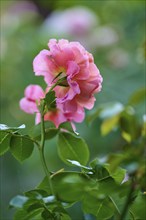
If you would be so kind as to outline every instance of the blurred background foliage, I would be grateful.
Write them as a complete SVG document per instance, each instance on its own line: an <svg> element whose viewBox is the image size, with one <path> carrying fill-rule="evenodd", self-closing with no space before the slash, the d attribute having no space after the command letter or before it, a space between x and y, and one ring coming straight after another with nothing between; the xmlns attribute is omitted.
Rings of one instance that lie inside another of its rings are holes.
<svg viewBox="0 0 146 220"><path fill-rule="evenodd" d="M87 119L82 123L76 125L77 130L88 143L90 150L90 159L97 157L106 155L112 152L119 152L125 143L125 139L121 135L120 129L117 129L116 124L107 131L103 127L107 128L107 124L103 125L103 117L99 117L98 110L103 108L107 109L105 114L109 115L112 110L112 115L116 115L122 106L127 104L133 93L145 87L145 78L144 65L146 53L145 50L145 1L124 0L118 1L114 0L106 1L91 1L80 0L76 1L56 0L37 0L23 1L19 0L15 1L1 0L1 48L0 52L1 68L1 122L10 126L18 126L25 123L28 130L34 125L34 116L26 114L19 109L19 101L23 96L25 87L30 84L39 84L45 89L45 85L41 77L35 77L32 68L32 61L41 49L47 48L47 44L50 38L65 38L74 41L79 41L89 51L94 55L95 61L103 77L103 89L97 96L95 107L92 111L87 111ZM1 219L11 219L11 211L7 211L9 200L15 195L32 188L43 178L43 173L37 151L35 151L30 160L24 162L21 167L8 153L1 158ZM56 140L54 139L46 144L46 156L50 169L56 170L65 167L57 155ZM144 101L134 105L134 117L137 117L138 122L142 123L144 112ZM80 205L73 207L77 210L72 215L73 220L83 219L80 209ZM91 125L88 120L95 116L95 119ZM133 121L130 121L130 126L133 127Z"/></svg>

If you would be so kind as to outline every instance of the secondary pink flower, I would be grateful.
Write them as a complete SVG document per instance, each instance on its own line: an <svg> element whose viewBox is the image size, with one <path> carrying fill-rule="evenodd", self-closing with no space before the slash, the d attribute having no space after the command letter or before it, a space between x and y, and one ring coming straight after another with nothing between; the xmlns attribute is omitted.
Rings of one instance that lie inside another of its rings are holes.
<svg viewBox="0 0 146 220"><path fill-rule="evenodd" d="M20 108L25 112L29 114L33 114L38 112L38 110L36 102L37 101L39 102L41 98L44 98L44 92L40 86L36 85L28 85L30 86L26 86L28 87L26 88L24 93L25 97L20 100Z"/></svg>
<svg viewBox="0 0 146 220"><path fill-rule="evenodd" d="M41 98L42 100L45 96L45 93L40 86L36 85L29 85L25 90L25 97L20 100L20 108L25 112L29 114L33 114L36 113L36 124L40 123L41 119L41 115L39 111L38 107L36 103L39 105L40 101ZM47 121L52 121L55 125L57 127L62 123L66 121L67 121L67 119L64 115L64 114L61 110L61 108L58 108L59 104L57 104L57 108L52 111L48 111L44 116L44 120Z"/></svg>
<svg viewBox="0 0 146 220"><path fill-rule="evenodd" d="M76 42L71 42L63 39L58 41L54 39L51 39L48 44L50 50L42 50L35 58L33 63L34 71L36 75L43 75L48 87L52 86L55 82L64 77L62 84L58 85L54 88L56 95L56 103L63 103L63 109L65 110L65 114L68 115L69 119L73 118L74 121L82 121L84 117L84 108L90 109L93 108L95 100L94 94L100 91L101 89L102 78L98 69L94 63L93 56L89 53L82 47L80 43ZM78 114L78 116L75 116L74 106L75 106ZM80 114L80 120L78 117ZM73 103L73 105L70 104Z"/></svg>

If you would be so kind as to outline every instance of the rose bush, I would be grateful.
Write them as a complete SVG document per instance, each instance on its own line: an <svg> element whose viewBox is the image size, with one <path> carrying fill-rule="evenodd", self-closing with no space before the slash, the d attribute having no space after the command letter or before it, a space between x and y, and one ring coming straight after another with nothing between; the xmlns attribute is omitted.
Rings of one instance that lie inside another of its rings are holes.
<svg viewBox="0 0 146 220"><path fill-rule="evenodd" d="M33 63L35 74L43 76L47 85L44 91L39 85L30 85L26 88L24 93L25 97L21 99L20 104L21 109L29 114L36 114L36 124L27 135L24 125L17 127L12 127L2 124L0 126L1 141L0 144L0 155L4 155L8 150L15 159L21 162L30 157L35 147L37 147L40 157L45 176L39 185L21 195L18 195L11 199L10 206L18 209L14 215L14 220L31 220L35 219L44 220L71 220L70 215L67 211L69 207L73 207L74 204L80 202L82 205L82 215L84 219L95 219L110 220L115 219L120 220L145 219L144 205L146 201L145 183L144 179L145 175L145 161L144 157L145 145L145 128L146 126L145 119L141 125L137 120L135 111L132 106L142 101L145 97L145 89L141 89L133 95L125 106L121 103L105 104L100 106L93 114L89 114L86 121L90 123L98 117L101 123L100 131L103 137L118 128L123 139L123 151L96 158L89 163L89 151L88 146L85 141L75 130L73 122L81 122L85 117L84 109L91 109L94 105L95 99L94 94L99 92L101 89L102 78L94 62L92 55L85 50L79 43L65 40L49 40L49 46L50 50L43 50L35 58ZM45 146L47 146L45 141L53 138L57 136L57 151L60 158L65 164L74 167L74 170L69 171L64 168L52 172L48 167L46 157Z"/></svg>

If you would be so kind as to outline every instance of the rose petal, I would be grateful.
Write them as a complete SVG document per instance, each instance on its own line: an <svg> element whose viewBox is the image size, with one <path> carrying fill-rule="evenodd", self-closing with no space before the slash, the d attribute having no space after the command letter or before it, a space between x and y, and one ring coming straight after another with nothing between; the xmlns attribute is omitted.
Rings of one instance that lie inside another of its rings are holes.
<svg viewBox="0 0 146 220"><path fill-rule="evenodd" d="M26 98L25 97L21 99L20 102L20 108L25 112L29 114L33 114L37 112L38 112L38 110L35 102L34 101L30 101Z"/></svg>
<svg viewBox="0 0 146 220"><path fill-rule="evenodd" d="M29 85L25 90L25 97L33 101L37 101L36 100L44 97L44 93L41 87L37 85Z"/></svg>

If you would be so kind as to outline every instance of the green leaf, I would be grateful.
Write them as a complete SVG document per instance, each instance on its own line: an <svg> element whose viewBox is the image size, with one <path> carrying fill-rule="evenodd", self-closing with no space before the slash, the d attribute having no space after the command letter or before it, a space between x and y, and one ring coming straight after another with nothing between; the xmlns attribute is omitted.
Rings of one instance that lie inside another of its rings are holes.
<svg viewBox="0 0 146 220"><path fill-rule="evenodd" d="M107 159L107 163L109 163L111 168L111 170L114 170L123 162L121 161L125 160L125 156L127 156L122 154L116 153L117 154L112 153L114 154L109 154Z"/></svg>
<svg viewBox="0 0 146 220"><path fill-rule="evenodd" d="M58 133L58 129L54 128L49 128L51 129L45 129L45 139L48 140L54 138Z"/></svg>
<svg viewBox="0 0 146 220"><path fill-rule="evenodd" d="M42 213L43 220L53 220L54 218L54 216L49 210L45 209ZM55 220L56 220L56 219L55 218Z"/></svg>
<svg viewBox="0 0 146 220"><path fill-rule="evenodd" d="M48 193L46 191L38 189L33 189L35 190L31 190L24 193L24 195L30 198L34 198L32 199L47 197L48 195Z"/></svg>
<svg viewBox="0 0 146 220"><path fill-rule="evenodd" d="M86 194L83 200L83 209L85 213L89 213L95 215L97 218L97 220L101 219L104 220L108 219L114 215L114 209L113 205L108 198L100 199L102 200L95 198L97 197L91 196L93 195Z"/></svg>
<svg viewBox="0 0 146 220"><path fill-rule="evenodd" d="M54 91L49 91L46 95L44 101L45 99L46 104L48 109L52 109L56 108L56 105L55 98L56 100L55 93Z"/></svg>
<svg viewBox="0 0 146 220"><path fill-rule="evenodd" d="M61 123L59 126L60 130L62 128L66 130L74 133L74 132L73 128L70 122L63 122L65 123Z"/></svg>
<svg viewBox="0 0 146 220"><path fill-rule="evenodd" d="M133 94L130 98L128 104L131 105L136 105L140 103L145 101L146 95L146 88L142 88L140 89Z"/></svg>
<svg viewBox="0 0 146 220"><path fill-rule="evenodd" d="M20 162L21 162L31 156L34 146L34 144L29 138L29 136L26 136L18 135L16 136L12 136L10 143L10 149L13 156Z"/></svg>
<svg viewBox="0 0 146 220"><path fill-rule="evenodd" d="M53 188L55 193L60 200L67 202L71 202L80 201L84 194L85 193L86 193L88 188L90 188L90 183L92 186L93 182L89 180L86 176L81 173L75 172L60 172L62 173L53 174L51 179L52 179ZM47 191L49 195L50 194L50 190L49 186L48 179L45 177L43 181L39 184L38 189L41 189Z"/></svg>
<svg viewBox="0 0 146 220"><path fill-rule="evenodd" d="M126 170L118 166L118 164L112 164L112 161L111 164L107 163L100 162L98 159L94 159L90 164L90 165L93 169L94 174L93 175L94 177L98 179L98 180L103 179L110 177L112 177L115 181L116 183L121 184L121 183L125 177L126 173ZM114 159L113 160L114 162ZM118 162L119 164L119 161Z"/></svg>
<svg viewBox="0 0 146 220"><path fill-rule="evenodd" d="M14 220L21 220L19 219L24 220L25 216L26 218L27 212L27 211L22 209L18 209L18 212L17 210L14 216Z"/></svg>
<svg viewBox="0 0 146 220"><path fill-rule="evenodd" d="M139 193L139 195L137 197L134 201L131 207L130 208L130 209L134 215L136 220L140 219L138 220L143 219L141 220L145 219L146 215L146 211L145 207L146 201L146 195L143 194L142 196L142 193Z"/></svg>
<svg viewBox="0 0 146 220"><path fill-rule="evenodd" d="M54 215L60 217L57 219L62 220L71 220L70 216L68 214L64 208L60 207L56 207L53 209L53 213L56 214Z"/></svg>
<svg viewBox="0 0 146 220"><path fill-rule="evenodd" d="M116 128L119 121L119 117L120 119L119 115L116 115L116 116L109 118L103 121L101 125L101 134L104 136L108 134L114 129Z"/></svg>
<svg viewBox="0 0 146 220"><path fill-rule="evenodd" d="M38 208L38 209L31 211L33 212L28 213L24 210L22 209L17 212L16 213L14 217L14 220L21 220L19 219L24 220L38 220L36 219L40 220L44 220L45 219L41 217L43 216L41 216L43 211L44 211L44 208Z"/></svg>
<svg viewBox="0 0 146 220"><path fill-rule="evenodd" d="M58 152L61 159L66 163L70 165L70 163L66 160L74 160L79 162L80 164L85 165L87 164L89 157L89 152L88 147L85 141L80 137L73 135L74 134L64 132L60 132L59 134L58 143Z"/></svg>
<svg viewBox="0 0 146 220"><path fill-rule="evenodd" d="M112 169L110 165L111 164L106 164L102 165L104 166L107 171L108 171L110 175L115 181L116 182L120 184L123 180L125 176L126 172L126 170L120 167L115 168L117 169Z"/></svg>
<svg viewBox="0 0 146 220"><path fill-rule="evenodd" d="M100 162L101 161L97 158L93 160L90 164L91 168L92 166L93 172L92 178L97 179L98 181L103 179L110 178L110 175L106 168L104 167L104 163Z"/></svg>
<svg viewBox="0 0 146 220"><path fill-rule="evenodd" d="M10 127L4 124L0 124L0 130L15 130L24 129L25 127L25 125L24 124L18 127Z"/></svg>
<svg viewBox="0 0 146 220"><path fill-rule="evenodd" d="M45 139L48 140L46 139L51 139L56 136L59 130L56 128L55 129L55 125L51 122L47 122L49 121L45 122ZM37 124L39 125L35 125L32 129L31 127L30 133L30 136L35 139L40 141L41 139L41 124Z"/></svg>
<svg viewBox="0 0 146 220"><path fill-rule="evenodd" d="M10 142L11 136L11 134L9 133L4 132L6 131L0 131L0 156L6 153L9 149Z"/></svg>
<svg viewBox="0 0 146 220"><path fill-rule="evenodd" d="M122 130L122 135L125 140L129 142L131 142L131 141L136 139L141 136L141 129L137 120L137 118L136 118L134 109L132 107L128 106L122 113L120 119L120 126Z"/></svg>
<svg viewBox="0 0 146 220"><path fill-rule="evenodd" d="M17 195L16 197L15 195L15 197L11 199L10 204L9 202L10 207L21 208L22 208L24 204L28 201L28 197L24 196Z"/></svg>

